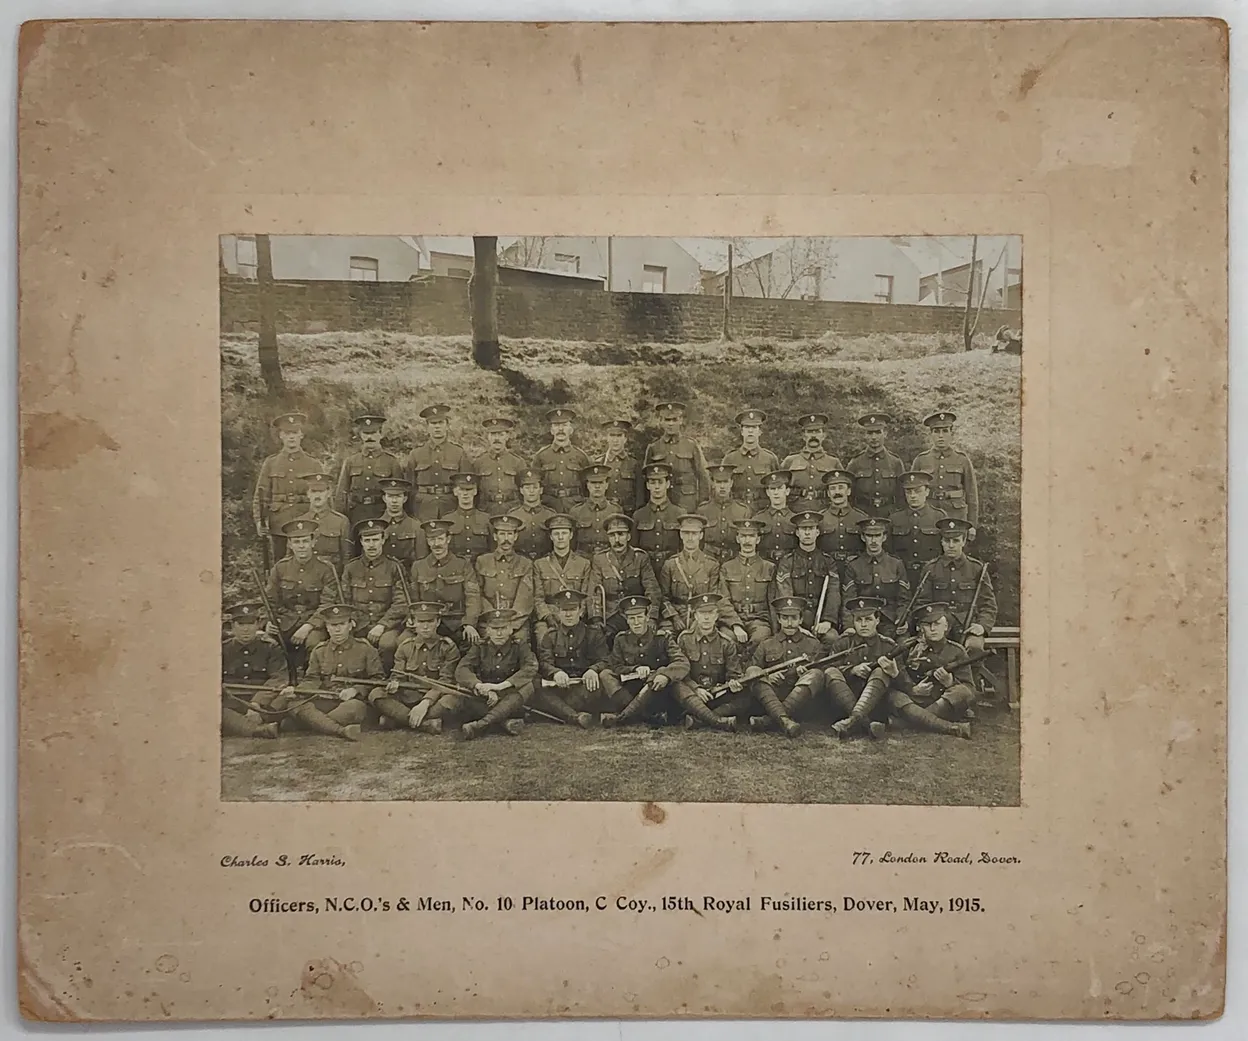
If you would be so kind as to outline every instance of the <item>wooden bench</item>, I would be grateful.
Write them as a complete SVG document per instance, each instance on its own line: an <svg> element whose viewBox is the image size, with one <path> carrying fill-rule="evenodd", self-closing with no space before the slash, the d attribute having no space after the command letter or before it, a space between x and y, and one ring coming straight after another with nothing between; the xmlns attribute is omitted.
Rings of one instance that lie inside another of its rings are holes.
<svg viewBox="0 0 1248 1041"><path fill-rule="evenodd" d="M1007 702L1014 705L1018 702L1020 693L1019 682L1019 664L1021 631L1019 627L1007 627L997 626L992 629L985 640L985 648L1004 652L1007 664L1007 674L1005 678Z"/></svg>

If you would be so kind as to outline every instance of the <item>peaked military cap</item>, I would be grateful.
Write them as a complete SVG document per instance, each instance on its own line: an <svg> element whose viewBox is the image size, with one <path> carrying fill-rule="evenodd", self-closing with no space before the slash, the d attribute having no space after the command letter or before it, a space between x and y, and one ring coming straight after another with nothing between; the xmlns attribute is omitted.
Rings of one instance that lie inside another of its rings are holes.
<svg viewBox="0 0 1248 1041"><path fill-rule="evenodd" d="M640 595L630 595L622 598L619 602L619 609L622 613L627 614L631 612L647 612L651 605L650 601L647 597Z"/></svg>
<svg viewBox="0 0 1248 1041"><path fill-rule="evenodd" d="M941 428L952 427L956 421L956 416L953 412L947 411L937 411L927 416L923 421L924 425L930 428Z"/></svg>
<svg viewBox="0 0 1248 1041"><path fill-rule="evenodd" d="M784 596L771 600L771 607L778 612L794 612L799 614L805 609L806 603L805 598L798 596Z"/></svg>
<svg viewBox="0 0 1248 1041"><path fill-rule="evenodd" d="M904 472L900 477L903 488L922 487L929 487L933 483L934 477L932 474L926 471L917 470Z"/></svg>
<svg viewBox="0 0 1248 1041"><path fill-rule="evenodd" d="M738 425L762 425L766 420L766 413L758 409L747 409L740 412L736 415L735 420Z"/></svg>
<svg viewBox="0 0 1248 1041"><path fill-rule="evenodd" d="M515 611L508 608L500 608L484 611L479 618L480 623L485 626L500 625L509 625L517 620L519 616Z"/></svg>
<svg viewBox="0 0 1248 1041"><path fill-rule="evenodd" d="M737 533L750 533L762 535L768 531L768 524L764 521L756 519L744 519L734 523L733 526Z"/></svg>
<svg viewBox="0 0 1248 1041"><path fill-rule="evenodd" d="M656 404L655 409L656 413L662 416L671 415L683 415L687 410L687 406L679 402L669 401Z"/></svg>
<svg viewBox="0 0 1248 1041"><path fill-rule="evenodd" d="M707 466L706 471L711 479L733 478L740 473L739 469L731 465L721 463Z"/></svg>
<svg viewBox="0 0 1248 1041"><path fill-rule="evenodd" d="M629 420L623 419L614 419L603 422L601 425L604 430L615 430L624 433L628 433L633 429L633 425Z"/></svg>
<svg viewBox="0 0 1248 1041"><path fill-rule="evenodd" d="M879 534L887 534L890 528L889 520L877 517L873 517L860 520L857 524L860 535Z"/></svg>
<svg viewBox="0 0 1248 1041"><path fill-rule="evenodd" d="M302 475L302 479L306 482L306 489L325 488L332 488L334 483L331 475L322 471L316 471Z"/></svg>
<svg viewBox="0 0 1248 1041"><path fill-rule="evenodd" d="M358 429L362 431L380 431L385 423L385 416L378 414L361 414L353 417L353 425Z"/></svg>
<svg viewBox="0 0 1248 1041"><path fill-rule="evenodd" d="M879 613L886 605L886 601L880 598L863 596L849 599L845 605L845 609L852 614L858 614Z"/></svg>
<svg viewBox="0 0 1248 1041"><path fill-rule="evenodd" d="M546 412L545 417L550 423L571 421L577 418L577 414L573 409L566 407L557 407L551 409Z"/></svg>
<svg viewBox="0 0 1248 1041"><path fill-rule="evenodd" d="M562 528L575 531L577 526L575 521L571 516L564 514L556 514L547 519L544 526L549 531Z"/></svg>
<svg viewBox="0 0 1248 1041"><path fill-rule="evenodd" d="M308 419L304 413L292 412L276 416L272 421L272 427L279 432L297 430L302 430Z"/></svg>
<svg viewBox="0 0 1248 1041"><path fill-rule="evenodd" d="M521 470L517 475L518 484L522 486L526 484L535 483L541 486L543 477L542 473L539 469L528 467Z"/></svg>
<svg viewBox="0 0 1248 1041"><path fill-rule="evenodd" d="M288 521L281 526L281 534L286 537L306 536L315 536L318 531L318 523L314 520L305 518Z"/></svg>
<svg viewBox="0 0 1248 1041"><path fill-rule="evenodd" d="M709 607L717 607L721 603L723 598L717 593L706 592L698 594L691 599L690 603L694 609Z"/></svg>
<svg viewBox="0 0 1248 1041"><path fill-rule="evenodd" d="M938 617L943 617L952 622L951 605L945 602L932 602L919 607L915 613L915 620L920 623L934 620Z"/></svg>
<svg viewBox="0 0 1248 1041"><path fill-rule="evenodd" d="M791 475L790 471L781 469L769 472L764 476L762 481L763 487L784 486L788 486L791 479Z"/></svg>
<svg viewBox="0 0 1248 1041"><path fill-rule="evenodd" d="M482 430L490 432L508 431L514 429L515 423L508 418L495 416L487 419L482 423Z"/></svg>
<svg viewBox="0 0 1248 1041"><path fill-rule="evenodd" d="M672 468L669 464L663 463L652 463L643 467L643 473L646 479L653 477L665 477L670 479L673 474Z"/></svg>
<svg viewBox="0 0 1248 1041"><path fill-rule="evenodd" d="M458 472L451 475L450 480L452 487L477 487L478 481L478 475L474 473L462 472Z"/></svg>
<svg viewBox="0 0 1248 1041"><path fill-rule="evenodd" d="M354 616L354 610L351 605L343 604L333 604L322 608L320 613L327 623L348 622L352 620Z"/></svg>
<svg viewBox="0 0 1248 1041"><path fill-rule="evenodd" d="M412 619L430 621L438 619L444 611L444 603L431 601L420 601L409 604L407 611L407 617Z"/></svg>
<svg viewBox="0 0 1248 1041"><path fill-rule="evenodd" d="M862 416L857 420L858 424L865 429L871 430L876 429L883 430L891 420L890 415L883 413L869 413Z"/></svg>
<svg viewBox="0 0 1248 1041"><path fill-rule="evenodd" d="M808 414L799 418L798 423L799 428L803 429L814 428L826 428L829 423L829 418L827 414Z"/></svg>
<svg viewBox="0 0 1248 1041"><path fill-rule="evenodd" d="M614 471L614 468L605 464L594 464L583 468L580 472L580 476L585 480L608 480Z"/></svg>
<svg viewBox="0 0 1248 1041"><path fill-rule="evenodd" d="M968 521L954 517L944 517L937 520L936 525L942 536L948 534L968 534L972 526Z"/></svg>
<svg viewBox="0 0 1248 1041"><path fill-rule="evenodd" d="M855 479L853 472L843 469L833 469L824 473L822 480L825 485L830 485L834 483L843 483L852 487Z"/></svg>
<svg viewBox="0 0 1248 1041"><path fill-rule="evenodd" d="M422 527L429 536L440 535L444 534L448 535L453 533L454 523L444 519L432 519L424 522Z"/></svg>
<svg viewBox="0 0 1248 1041"><path fill-rule="evenodd" d="M253 622L261 622L262 603L242 602L228 608L227 613L232 621Z"/></svg>
<svg viewBox="0 0 1248 1041"><path fill-rule="evenodd" d="M509 515L503 515L492 517L489 522L491 529L495 532L518 532L524 529L525 525L522 521Z"/></svg>
<svg viewBox="0 0 1248 1041"><path fill-rule="evenodd" d="M797 527L806 526L813 526L817 527L821 525L823 516L821 512L813 510L809 510L792 514L790 518L791 522Z"/></svg>
<svg viewBox="0 0 1248 1041"><path fill-rule="evenodd" d="M451 413L452 409L448 404L442 403L436 403L421 410L419 414L420 417L427 420L434 419L446 419Z"/></svg>
<svg viewBox="0 0 1248 1041"><path fill-rule="evenodd" d="M360 521L356 524L355 529L357 535L361 537L372 534L384 534L388 529L388 525L384 521L374 518L368 518Z"/></svg>
<svg viewBox="0 0 1248 1041"><path fill-rule="evenodd" d="M406 492L410 490L411 486L411 482L404 478L392 477L379 479L378 484L382 492L389 491L399 491Z"/></svg>
<svg viewBox="0 0 1248 1041"><path fill-rule="evenodd" d="M707 524L707 520L703 515L696 513L687 513L679 516L677 519L679 527L683 529L688 524L696 524L699 530L704 530Z"/></svg>
<svg viewBox="0 0 1248 1041"><path fill-rule="evenodd" d="M634 526L634 522L631 516L623 513L619 513L609 515L604 522L604 531L608 532L622 528L632 532Z"/></svg>
<svg viewBox="0 0 1248 1041"><path fill-rule="evenodd" d="M579 606L587 599L586 594L578 590L570 589L562 589L547 597L547 603L556 607L562 607Z"/></svg>

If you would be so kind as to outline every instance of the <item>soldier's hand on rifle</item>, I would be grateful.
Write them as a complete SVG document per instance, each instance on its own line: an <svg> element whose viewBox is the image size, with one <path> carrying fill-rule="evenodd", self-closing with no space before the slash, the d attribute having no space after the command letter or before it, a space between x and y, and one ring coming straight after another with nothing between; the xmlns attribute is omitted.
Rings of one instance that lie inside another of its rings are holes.
<svg viewBox="0 0 1248 1041"><path fill-rule="evenodd" d="M741 679L734 678L727 682L727 686L730 691L734 693L739 693L744 689L744 685Z"/></svg>
<svg viewBox="0 0 1248 1041"><path fill-rule="evenodd" d="M978 636L982 636L986 635L984 627L978 623L973 623L967 627L966 632L969 635Z"/></svg>
<svg viewBox="0 0 1248 1041"><path fill-rule="evenodd" d="M695 688L694 692L700 701L705 704L710 701L712 696L710 691L704 687L699 686Z"/></svg>
<svg viewBox="0 0 1248 1041"><path fill-rule="evenodd" d="M932 677L944 687L950 687L954 682L954 678L950 672L943 667L935 670Z"/></svg>
<svg viewBox="0 0 1248 1041"><path fill-rule="evenodd" d="M571 685L571 678L564 670L558 670L552 678L557 687L566 688Z"/></svg>
<svg viewBox="0 0 1248 1041"><path fill-rule="evenodd" d="M652 671L651 667L644 665L638 665L635 670L638 679L646 680L650 676Z"/></svg>
<svg viewBox="0 0 1248 1041"><path fill-rule="evenodd" d="M478 631L474 626L468 625L463 625L462 632L470 645L474 645L480 642L481 637Z"/></svg>
<svg viewBox="0 0 1248 1041"><path fill-rule="evenodd" d="M385 632L384 626L380 623L373 626L369 631L367 635L368 641L376 646Z"/></svg>
<svg viewBox="0 0 1248 1041"><path fill-rule="evenodd" d="M263 634L271 637L275 637L279 635L279 631L277 626L271 621L267 621L263 630Z"/></svg>
<svg viewBox="0 0 1248 1041"><path fill-rule="evenodd" d="M813 628L813 632L816 637L824 636L832 631L832 622L824 620L826 621L817 622Z"/></svg>
<svg viewBox="0 0 1248 1041"><path fill-rule="evenodd" d="M312 631L312 627L309 623L305 623L295 630L291 637L291 642L296 645L302 646Z"/></svg>
<svg viewBox="0 0 1248 1041"><path fill-rule="evenodd" d="M477 694L483 697L488 697L489 693L493 690L493 685L483 681L477 683L474 688Z"/></svg>
<svg viewBox="0 0 1248 1041"><path fill-rule="evenodd" d="M399 680L396 676L389 680L384 689L387 693L392 695L397 693L399 690Z"/></svg>
<svg viewBox="0 0 1248 1041"><path fill-rule="evenodd" d="M292 685L287 684L278 692L278 696L282 698L291 698L296 692L296 688Z"/></svg>
<svg viewBox="0 0 1248 1041"><path fill-rule="evenodd" d="M738 625L734 625L732 629L733 635L738 643L747 643L749 639L748 634L742 626Z"/></svg>
<svg viewBox="0 0 1248 1041"><path fill-rule="evenodd" d="M358 692L357 688L351 687L347 687L339 692L338 696L340 701L346 702L354 699L358 696Z"/></svg>
<svg viewBox="0 0 1248 1041"><path fill-rule="evenodd" d="M865 662L854 666L850 670L853 675L859 678L868 678L874 666L871 662Z"/></svg>
<svg viewBox="0 0 1248 1041"><path fill-rule="evenodd" d="M900 672L900 666L897 661L890 657L886 656L881 656L878 661L879 666L888 677L893 678L899 677Z"/></svg>
<svg viewBox="0 0 1248 1041"><path fill-rule="evenodd" d="M599 677L597 673L591 670L586 670L583 674L582 681L587 691L593 693L599 689L600 683Z"/></svg>
<svg viewBox="0 0 1248 1041"><path fill-rule="evenodd" d="M425 719L431 707L430 703L423 700L412 708L408 716L408 726L414 729L419 726Z"/></svg>
<svg viewBox="0 0 1248 1041"><path fill-rule="evenodd" d="M663 673L655 673L651 682L654 690L662 690L669 684L669 677Z"/></svg>
<svg viewBox="0 0 1248 1041"><path fill-rule="evenodd" d="M748 681L749 680L755 679L762 675L764 670L760 667L756 665L751 665L746 670L741 679Z"/></svg>

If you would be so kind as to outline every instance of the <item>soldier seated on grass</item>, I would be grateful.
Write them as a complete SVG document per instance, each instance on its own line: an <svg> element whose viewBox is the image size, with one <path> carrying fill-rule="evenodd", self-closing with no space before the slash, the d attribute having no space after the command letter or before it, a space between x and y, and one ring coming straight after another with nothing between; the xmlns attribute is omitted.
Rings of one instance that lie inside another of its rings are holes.
<svg viewBox="0 0 1248 1041"><path fill-rule="evenodd" d="M358 741L361 725L369 714L364 699L371 685L351 683L352 679L384 681L382 663L377 650L370 642L352 635L354 608L348 604L331 604L322 608L321 614L325 621L329 639L311 652L305 677L293 692L279 694L272 706L278 710L290 709L283 723L286 727Z"/></svg>
<svg viewBox="0 0 1248 1041"><path fill-rule="evenodd" d="M893 661L880 663L888 679L888 707L891 713L910 727L970 739L970 724L962 721L970 717L974 697L970 666L958 663L965 661L966 649L948 640L952 617L948 603L931 603L920 609L917 615L921 638L906 655L904 668Z"/></svg>
<svg viewBox="0 0 1248 1041"><path fill-rule="evenodd" d="M456 683L464 692L434 693L434 703L427 718L442 720L445 725L459 726L462 740L473 740L497 725L510 736L522 734L524 707L533 696L537 669L537 661L526 639L515 639L512 634L520 620L516 612L508 609L486 611L480 618L486 637L471 647L461 659L455 674Z"/></svg>
<svg viewBox="0 0 1248 1041"><path fill-rule="evenodd" d="M604 695L614 710L599 717L603 727L621 726L634 721L644 721L657 715L669 698L664 692L671 683L688 675L689 663L674 640L658 634L651 615L652 605L646 596L624 596L619 605L627 624L627 630L617 635L600 678Z"/></svg>
<svg viewBox="0 0 1248 1041"><path fill-rule="evenodd" d="M716 709L717 714L749 715L749 727L755 730L767 730L777 725L790 739L799 736L802 728L789 714L782 699L789 695L801 676L810 671L804 665L817 659L824 652L820 640L802 629L801 623L806 602L799 596L778 597L773 603L780 631L767 638L756 649L742 678L747 684L745 694ZM766 676L764 672L786 663L792 663L782 670ZM766 715L753 715L756 706L761 706ZM801 664L795 659L805 659Z"/></svg>
<svg viewBox="0 0 1248 1041"><path fill-rule="evenodd" d="M396 724L436 735L442 731L442 720L426 718L435 701L438 688L427 681L431 680L453 686L455 671L460 659L459 649L451 638L437 634L443 606L436 602L417 602L409 605L405 628L400 638L390 679L385 687L374 687L368 698L379 714L382 728Z"/></svg>
<svg viewBox="0 0 1248 1041"><path fill-rule="evenodd" d="M705 593L693 599L693 625L676 637L673 653L682 655L691 663L688 675L675 683L674 697L686 714L686 727L691 730L700 723L716 729L736 731L736 716L720 716L715 714L708 705L712 698L712 688L725 683L732 694L740 694L745 687L740 677L742 671L736 642L732 637L721 632L718 626L722 597L715 593Z"/></svg>
<svg viewBox="0 0 1248 1041"><path fill-rule="evenodd" d="M585 594L575 589L562 589L548 598L554 613L553 623L538 642L538 659L541 682L536 691L533 704L561 721L587 729L594 723L594 713L611 710L612 706L601 689L599 673L605 667L608 651L605 635L599 627L587 625L582 618Z"/></svg>
<svg viewBox="0 0 1248 1041"><path fill-rule="evenodd" d="M260 710L269 708L273 696L284 690L289 693L287 665L282 653L274 644L258 639L261 604L243 603L230 608L230 637L222 644L222 734L228 736L276 738L278 734L277 722L264 723ZM230 683L267 687L264 691L229 690L225 685Z"/></svg>
<svg viewBox="0 0 1248 1041"><path fill-rule="evenodd" d="M859 596L846 601L845 614L853 629L829 645L828 653L845 655L836 664L823 670L823 684L829 694L834 716L833 733L843 740L864 729L874 738L884 737L887 711L883 703L889 679L882 668L882 659L897 652L897 642L879 632L884 601L878 598ZM803 677L801 684L817 687L819 681Z"/></svg>

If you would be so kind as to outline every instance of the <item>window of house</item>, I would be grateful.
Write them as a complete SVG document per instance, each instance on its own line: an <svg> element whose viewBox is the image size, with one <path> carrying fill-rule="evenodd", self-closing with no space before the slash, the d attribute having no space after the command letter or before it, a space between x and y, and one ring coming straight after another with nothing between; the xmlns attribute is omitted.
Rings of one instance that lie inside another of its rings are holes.
<svg viewBox="0 0 1248 1041"><path fill-rule="evenodd" d="M349 262L349 276L352 281L379 281L379 267L377 258L357 256L351 256Z"/></svg>
<svg viewBox="0 0 1248 1041"><path fill-rule="evenodd" d="M874 298L876 302L885 303L891 303L893 300L893 291L894 277L890 275L885 275L877 274L875 277L875 291Z"/></svg>
<svg viewBox="0 0 1248 1041"><path fill-rule="evenodd" d="M563 271L569 273L579 273L581 259L579 255L555 253L553 266L555 270Z"/></svg>
<svg viewBox="0 0 1248 1041"><path fill-rule="evenodd" d="M666 292L667 267L644 265L643 269L642 292L659 293Z"/></svg>
<svg viewBox="0 0 1248 1041"><path fill-rule="evenodd" d="M447 276L455 278L470 279L472 274L471 269L459 267L451 267L447 269Z"/></svg>
<svg viewBox="0 0 1248 1041"><path fill-rule="evenodd" d="M253 280L257 279L257 271L258 259L256 241L254 236L238 236L235 241L235 251L238 273L241 277Z"/></svg>

